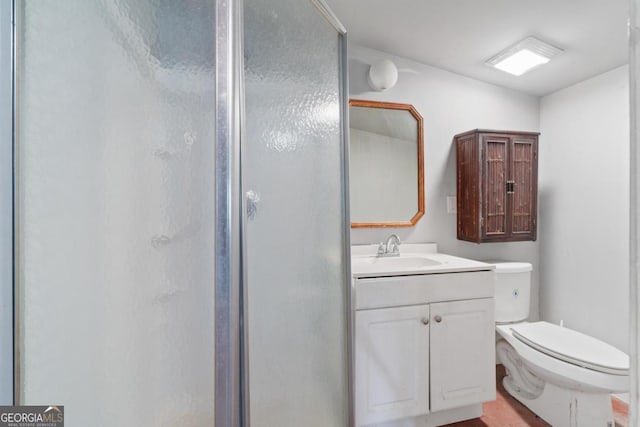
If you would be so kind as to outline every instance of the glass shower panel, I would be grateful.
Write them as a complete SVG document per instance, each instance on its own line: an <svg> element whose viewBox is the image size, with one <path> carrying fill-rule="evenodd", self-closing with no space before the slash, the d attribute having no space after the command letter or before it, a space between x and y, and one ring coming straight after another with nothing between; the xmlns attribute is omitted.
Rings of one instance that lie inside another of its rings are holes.
<svg viewBox="0 0 640 427"><path fill-rule="evenodd" d="M258 201L255 215L251 215L247 225L248 333L250 416L252 427L338 427L347 425L348 410L347 375L346 263L344 223L340 86L340 35L308 0L244 0L246 114L243 163L243 190L253 193L253 199Z"/></svg>
<svg viewBox="0 0 640 427"><path fill-rule="evenodd" d="M11 405L13 401L13 294L12 286L13 274L13 199L12 189L13 175L12 144L12 124L13 112L12 89L12 72L13 68L11 55L12 49L12 2L0 2L0 405Z"/></svg>
<svg viewBox="0 0 640 427"><path fill-rule="evenodd" d="M213 312L214 208L215 31L214 0L180 2L153 0L17 1L18 66L17 133L18 294L19 402L23 404L65 404L68 426L213 426L214 372Z"/></svg>

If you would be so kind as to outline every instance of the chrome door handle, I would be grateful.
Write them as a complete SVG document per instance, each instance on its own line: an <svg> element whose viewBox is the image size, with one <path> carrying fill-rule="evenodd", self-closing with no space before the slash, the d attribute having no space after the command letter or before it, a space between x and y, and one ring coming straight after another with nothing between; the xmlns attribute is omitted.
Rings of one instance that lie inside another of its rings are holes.
<svg viewBox="0 0 640 427"><path fill-rule="evenodd" d="M428 317L423 317L421 320L424 325L428 325L429 324L429 320Z"/></svg>
<svg viewBox="0 0 640 427"><path fill-rule="evenodd" d="M248 220L254 220L258 212L258 207L260 203L261 199L260 195L256 192L252 190L246 191L246 213Z"/></svg>
<svg viewBox="0 0 640 427"><path fill-rule="evenodd" d="M434 318L434 320L438 323L440 323L442 321L442 317L440 315L436 315Z"/></svg>

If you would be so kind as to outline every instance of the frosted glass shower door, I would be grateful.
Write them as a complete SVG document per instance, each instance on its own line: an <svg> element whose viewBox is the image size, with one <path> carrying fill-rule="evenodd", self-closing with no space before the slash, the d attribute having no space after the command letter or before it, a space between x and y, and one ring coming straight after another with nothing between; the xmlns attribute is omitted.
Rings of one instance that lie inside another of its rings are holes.
<svg viewBox="0 0 640 427"><path fill-rule="evenodd" d="M213 0L168 1L146 0L87 0L37 1L17 1L17 136L17 325L19 357L18 402L24 404L65 404L66 426L213 426L214 387L214 242L215 4Z"/></svg>
<svg viewBox="0 0 640 427"><path fill-rule="evenodd" d="M349 286L347 252L348 230L344 189L343 81L342 72L343 36L310 0L244 0L246 121L243 151L243 186L257 208L249 217L246 228L247 297L248 301L249 414L252 427L339 427L348 425L348 355L347 318Z"/></svg>

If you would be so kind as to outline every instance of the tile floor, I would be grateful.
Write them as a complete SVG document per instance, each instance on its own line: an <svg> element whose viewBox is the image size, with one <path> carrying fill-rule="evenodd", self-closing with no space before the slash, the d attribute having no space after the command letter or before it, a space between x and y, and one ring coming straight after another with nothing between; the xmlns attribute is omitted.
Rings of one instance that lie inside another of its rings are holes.
<svg viewBox="0 0 640 427"><path fill-rule="evenodd" d="M524 406L508 394L502 386L502 379L505 375L505 371L503 365L498 365L496 370L497 384L497 400L483 404L483 416L480 418L452 424L444 427L550 427L550 425L535 415ZM613 398L613 404L616 427L628 427L628 406L623 402Z"/></svg>

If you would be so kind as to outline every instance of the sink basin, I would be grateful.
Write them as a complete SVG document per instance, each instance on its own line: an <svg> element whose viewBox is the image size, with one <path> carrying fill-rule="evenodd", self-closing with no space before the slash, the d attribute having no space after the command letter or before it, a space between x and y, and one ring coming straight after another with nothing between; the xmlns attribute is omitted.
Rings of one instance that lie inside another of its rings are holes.
<svg viewBox="0 0 640 427"><path fill-rule="evenodd" d="M387 269L417 269L432 266L441 265L442 263L426 257L420 256L410 256L388 257L366 256L368 257L354 258L353 263L361 262L371 266L375 266Z"/></svg>
<svg viewBox="0 0 640 427"><path fill-rule="evenodd" d="M489 264L436 252L438 245L431 243L418 244L406 243L400 247L400 257L378 257L376 253L380 244L358 245L352 246L351 258L352 276L357 279L429 274L493 270L493 266Z"/></svg>

